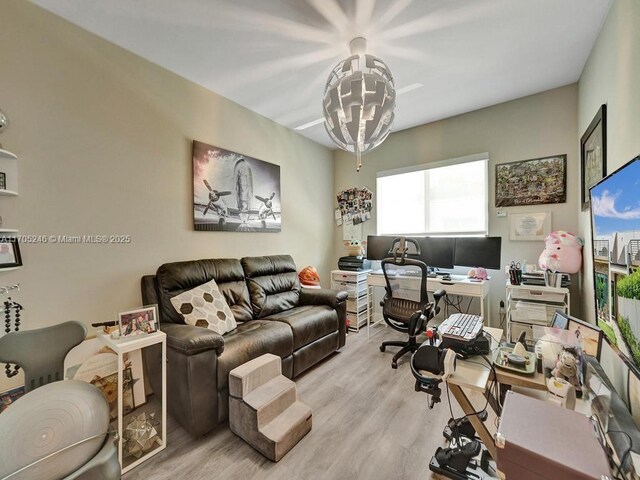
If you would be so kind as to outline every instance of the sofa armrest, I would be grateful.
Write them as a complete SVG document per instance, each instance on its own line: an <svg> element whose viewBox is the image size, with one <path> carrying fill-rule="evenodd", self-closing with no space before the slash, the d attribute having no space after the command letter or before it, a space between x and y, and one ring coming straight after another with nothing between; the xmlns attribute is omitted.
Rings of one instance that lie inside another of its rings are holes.
<svg viewBox="0 0 640 480"><path fill-rule="evenodd" d="M337 309L340 304L346 302L349 294L345 291L340 291L328 289L315 289L301 288L299 305L325 305Z"/></svg>
<svg viewBox="0 0 640 480"><path fill-rule="evenodd" d="M224 340L222 336L217 333L205 328L182 324L163 323L160 328L167 336L167 347L188 356L194 355L209 350L215 350L217 355L221 355L224 349Z"/></svg>

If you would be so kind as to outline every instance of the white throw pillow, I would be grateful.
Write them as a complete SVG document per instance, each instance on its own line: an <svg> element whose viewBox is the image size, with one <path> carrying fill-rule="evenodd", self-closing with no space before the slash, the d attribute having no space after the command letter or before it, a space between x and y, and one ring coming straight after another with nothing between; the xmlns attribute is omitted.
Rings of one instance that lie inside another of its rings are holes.
<svg viewBox="0 0 640 480"><path fill-rule="evenodd" d="M207 328L212 330L221 335L233 330L237 327L236 321L224 297L220 292L214 279L193 289L173 297L170 299L172 304L178 313L182 315L186 324Z"/></svg>

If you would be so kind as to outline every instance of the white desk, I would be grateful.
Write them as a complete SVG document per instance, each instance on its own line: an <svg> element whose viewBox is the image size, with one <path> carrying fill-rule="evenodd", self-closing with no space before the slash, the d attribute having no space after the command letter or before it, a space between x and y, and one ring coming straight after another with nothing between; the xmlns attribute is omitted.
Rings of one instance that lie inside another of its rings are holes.
<svg viewBox="0 0 640 480"><path fill-rule="evenodd" d="M485 307L485 301L489 294L490 281L472 281L468 277L460 275L452 275L450 280L443 280L442 277L432 278L428 278L427 283L427 292L433 292L440 289L446 290L447 295L458 295L468 297L480 298L480 314L485 320L485 324L490 324L490 303L486 301L486 310ZM369 328L379 323L383 322L383 318L372 322L372 288L377 287L387 287L383 273L374 272L370 272L367 278L367 331L369 336ZM396 275L392 281L392 285L402 290L411 291L419 291L421 286L421 277L417 276Z"/></svg>

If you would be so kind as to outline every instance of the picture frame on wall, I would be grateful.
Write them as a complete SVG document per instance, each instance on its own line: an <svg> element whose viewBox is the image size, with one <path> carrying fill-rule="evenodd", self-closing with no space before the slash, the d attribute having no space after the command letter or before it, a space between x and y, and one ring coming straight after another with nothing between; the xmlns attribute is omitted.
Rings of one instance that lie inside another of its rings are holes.
<svg viewBox="0 0 640 480"><path fill-rule="evenodd" d="M509 237L511 241L544 241L547 236L551 233L552 217L551 212L530 212L526 213L513 213L509 214Z"/></svg>
<svg viewBox="0 0 640 480"><path fill-rule="evenodd" d="M6 268L19 267L23 265L19 245L17 238L11 237L0 237L0 269Z"/></svg>
<svg viewBox="0 0 640 480"><path fill-rule="evenodd" d="M595 185L606 176L607 165L606 162L607 151L606 144L606 104L601 105L601 106L580 140L581 196L582 211L588 210L590 204L589 193L589 189Z"/></svg>
<svg viewBox="0 0 640 480"><path fill-rule="evenodd" d="M249 232L276 233L281 231L282 221L280 166L242 154L193 140L193 210L194 230L200 231Z"/></svg>
<svg viewBox="0 0 640 480"><path fill-rule="evenodd" d="M497 164L495 168L495 207L523 206L543 204L566 203L566 187L567 155L563 154L526 160Z"/></svg>

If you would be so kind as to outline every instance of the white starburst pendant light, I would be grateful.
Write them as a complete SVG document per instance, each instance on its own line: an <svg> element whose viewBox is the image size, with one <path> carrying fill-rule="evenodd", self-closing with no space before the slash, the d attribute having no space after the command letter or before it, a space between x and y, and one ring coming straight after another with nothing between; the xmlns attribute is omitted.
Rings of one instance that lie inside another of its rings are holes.
<svg viewBox="0 0 640 480"><path fill-rule="evenodd" d="M392 74L386 64L375 56L366 54L366 38L358 37L350 42L351 56L337 64L330 73L325 89L323 101L323 110L326 130L333 141L342 149L356 154L356 170L359 171L362 165L361 155L379 146L389 134L394 120L395 99L396 95Z"/></svg>

